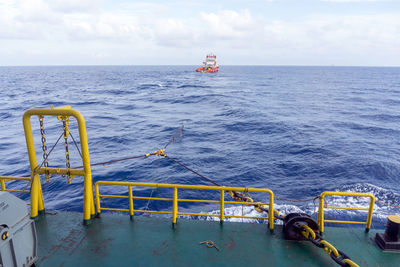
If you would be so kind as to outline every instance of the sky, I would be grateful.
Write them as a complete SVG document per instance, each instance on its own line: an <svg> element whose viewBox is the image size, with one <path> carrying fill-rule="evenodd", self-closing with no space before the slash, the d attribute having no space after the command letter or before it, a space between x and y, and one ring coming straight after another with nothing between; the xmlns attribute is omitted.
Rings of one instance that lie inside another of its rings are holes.
<svg viewBox="0 0 400 267"><path fill-rule="evenodd" d="M149 1L97 0L0 0L0 66L51 65L198 65L202 63L206 54L212 52L217 55L220 65L263 65L384 66L400 66L400 0L233 0L229 1L207 0L198 1L188 0Z"/></svg>

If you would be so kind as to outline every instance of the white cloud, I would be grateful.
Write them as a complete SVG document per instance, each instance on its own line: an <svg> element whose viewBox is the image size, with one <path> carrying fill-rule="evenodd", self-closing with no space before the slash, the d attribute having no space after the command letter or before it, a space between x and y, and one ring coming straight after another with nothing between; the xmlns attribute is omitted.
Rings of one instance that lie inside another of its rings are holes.
<svg viewBox="0 0 400 267"><path fill-rule="evenodd" d="M56 1L38 0L4 0L0 5L0 38L3 44L14 44L9 46L10 50L22 56L38 55L42 46L42 55L46 54L52 45L57 44L57 51L61 54L75 53L86 56L81 60L111 60L118 57L118 53L123 50L132 57L146 58L151 56L155 58L170 57L174 55L193 55L193 51L200 51L218 50L231 56L233 65L235 59L242 57L249 61L243 64L251 64L251 60L257 61L264 60L268 63L274 60L279 64L279 57L294 61L311 62L317 57L323 62L337 60L338 56L347 60L354 55L364 58L380 54L388 55L386 60L393 62L400 62L400 22L398 13L375 15L361 15L357 16L324 14L303 16L295 19L271 19L266 16L255 16L249 9L229 10L218 10L210 12L198 11L196 17L176 16L172 7L167 5L135 2L118 6L111 10L104 8L98 0L91 5L89 0ZM35 54L24 47L35 47ZM33 40L27 45L21 45L29 40ZM175 64L185 63L183 56L182 61ZM22 41L12 41L20 38Z"/></svg>
<svg viewBox="0 0 400 267"><path fill-rule="evenodd" d="M167 46L182 47L190 47L195 41L195 35L192 29L185 25L183 21L175 19L161 19L156 22L153 28L153 34L158 44Z"/></svg>
<svg viewBox="0 0 400 267"><path fill-rule="evenodd" d="M95 12L99 10L100 8L101 0L46 0L46 4L53 10L57 12L68 13L82 13Z"/></svg>
<svg viewBox="0 0 400 267"><path fill-rule="evenodd" d="M216 14L214 13L208 13L200 12L201 23L205 26L206 34L212 37L233 39L231 38L240 38L245 36L247 32L248 32L256 28L255 22L248 10L242 10L238 12L231 10L225 10Z"/></svg>
<svg viewBox="0 0 400 267"><path fill-rule="evenodd" d="M349 2L347 3L353 2L351 3L358 2L391 2L394 0L322 0L320 1L327 2L338 2L345 3Z"/></svg>

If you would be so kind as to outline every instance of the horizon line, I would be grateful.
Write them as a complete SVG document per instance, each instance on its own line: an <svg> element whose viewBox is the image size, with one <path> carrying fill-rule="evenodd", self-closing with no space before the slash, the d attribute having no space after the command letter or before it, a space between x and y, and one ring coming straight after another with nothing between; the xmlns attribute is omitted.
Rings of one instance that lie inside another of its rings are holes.
<svg viewBox="0 0 400 267"><path fill-rule="evenodd" d="M152 66L198 66L199 64L194 65L190 64L175 64L171 65L165 64L111 64L66 64L63 65L59 64L50 64L48 65L0 65L0 67L99 67L104 66L102 67L113 66ZM396 66L397 65L338 65L334 64L326 65L295 65L297 64L289 65L269 65L259 64L251 65L243 64L245 65L229 64L222 65L222 66L233 67L253 67L258 66L263 67L261 66L268 67L366 67L399 68L400 65Z"/></svg>

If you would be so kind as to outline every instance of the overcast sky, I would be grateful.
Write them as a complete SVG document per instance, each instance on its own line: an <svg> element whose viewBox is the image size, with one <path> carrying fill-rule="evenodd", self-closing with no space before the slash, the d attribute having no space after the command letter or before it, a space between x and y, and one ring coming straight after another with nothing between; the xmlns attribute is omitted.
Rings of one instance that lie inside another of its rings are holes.
<svg viewBox="0 0 400 267"><path fill-rule="evenodd" d="M189 0L147 1L75 0L0 0L0 65L156 65L160 64L196 65L201 64L206 54L211 51L216 54L221 65L346 65L369 66L400 66L400 0L237 0L227 1L207 0L195 1Z"/></svg>

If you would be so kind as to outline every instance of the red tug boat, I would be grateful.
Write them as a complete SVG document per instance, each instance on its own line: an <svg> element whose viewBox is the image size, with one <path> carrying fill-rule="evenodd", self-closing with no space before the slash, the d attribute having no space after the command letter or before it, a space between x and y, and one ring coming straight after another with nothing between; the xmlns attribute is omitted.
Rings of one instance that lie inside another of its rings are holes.
<svg viewBox="0 0 400 267"><path fill-rule="evenodd" d="M206 58L205 62L203 62L203 66L200 67L196 69L196 72L210 73L217 72L219 68L216 57L217 56L211 53L207 55Z"/></svg>

